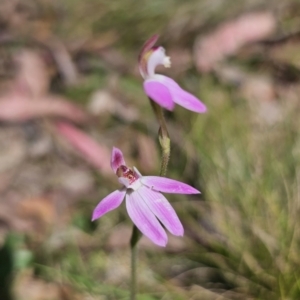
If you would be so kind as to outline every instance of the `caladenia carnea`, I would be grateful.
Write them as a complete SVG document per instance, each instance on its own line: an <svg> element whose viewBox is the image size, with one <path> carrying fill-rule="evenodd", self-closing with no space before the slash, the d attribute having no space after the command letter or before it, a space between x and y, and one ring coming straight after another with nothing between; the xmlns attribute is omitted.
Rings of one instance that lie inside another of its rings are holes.
<svg viewBox="0 0 300 300"><path fill-rule="evenodd" d="M152 100L162 107L168 110L173 110L176 104L177 104L189 110L199 113L205 113L207 109L205 105L196 97L183 89L172 79L163 75L155 73L155 69L158 65L162 65L167 68L171 67L171 62L170 57L166 56L166 52L164 48L160 46L154 46L158 39L158 35L153 35L144 45L139 56L139 69L144 81L143 85L146 95Z"/></svg>
<svg viewBox="0 0 300 300"><path fill-rule="evenodd" d="M140 172L134 167L132 169L127 167L122 153L120 149L114 147L112 151L111 160L111 168L117 176L119 181L123 186L111 193L99 202L93 212L92 222L110 211L115 209L120 206L125 198L127 212L134 224L130 243L131 247L131 293L130 300L136 300L136 273L137 251L137 243L140 237L140 232L150 239L155 244L162 247L166 246L168 239L166 232L163 226L172 234L176 236L183 236L184 229L175 211L169 202L161 193L190 194L198 194L201 192L185 183L164 177L156 176L142 176Z"/></svg>
<svg viewBox="0 0 300 300"><path fill-rule="evenodd" d="M154 243L159 246L166 246L168 238L165 230L162 225L172 234L178 236L183 236L184 230L182 225L175 211L169 202L161 193L190 194L199 194L200 192L191 186L182 182L167 178L158 176L142 176L136 168L131 169L127 167L122 153L119 149L114 147L112 151L111 162L111 166L119 181L123 186L102 199L93 212L92 220L98 219L108 212L120 206L125 197L126 200L126 206L128 214L133 222L140 231Z"/></svg>

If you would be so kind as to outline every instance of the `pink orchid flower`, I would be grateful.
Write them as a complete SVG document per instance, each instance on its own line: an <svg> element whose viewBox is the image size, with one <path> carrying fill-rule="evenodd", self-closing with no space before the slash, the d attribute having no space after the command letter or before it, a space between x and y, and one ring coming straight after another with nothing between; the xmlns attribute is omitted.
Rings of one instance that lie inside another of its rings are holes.
<svg viewBox="0 0 300 300"><path fill-rule="evenodd" d="M144 80L144 90L148 97L167 110L173 110L176 103L187 109L198 113L202 113L206 112L206 106L196 97L183 89L172 79L166 76L159 74L155 74L155 68L159 65L163 65L170 68L171 64L170 57L166 56L164 47L154 47L159 35L153 35L144 45L139 56L139 66L140 72Z"/></svg>
<svg viewBox="0 0 300 300"><path fill-rule="evenodd" d="M165 197L160 192L183 194L197 194L201 192L184 183L167 178L155 176L142 176L136 168L131 169L127 167L122 153L119 149L114 147L112 151L111 166L114 172L118 177L119 182L124 186L113 192L104 198L96 207L93 212L92 221L99 218L108 212L120 206L125 196L126 198L126 205L127 211L130 217L139 230L153 242L160 246L166 246L168 238L166 233L160 222L162 223L167 230L174 235L179 236L183 236L184 230L182 225L175 211Z"/></svg>

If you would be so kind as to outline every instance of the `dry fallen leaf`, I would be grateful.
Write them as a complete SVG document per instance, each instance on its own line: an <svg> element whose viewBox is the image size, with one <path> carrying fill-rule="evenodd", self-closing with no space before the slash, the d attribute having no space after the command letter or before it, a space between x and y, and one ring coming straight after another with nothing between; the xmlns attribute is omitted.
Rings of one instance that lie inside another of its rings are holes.
<svg viewBox="0 0 300 300"><path fill-rule="evenodd" d="M101 116L108 116L115 115L124 120L128 122L132 122L138 120L139 114L137 108L132 105L126 105L119 99L119 95L114 95L117 94L107 89L103 89L99 90L96 90L91 96L88 106L88 110L92 115ZM111 83L112 87L115 83ZM113 91L113 87L111 88ZM118 84L118 79L117 82Z"/></svg>
<svg viewBox="0 0 300 300"><path fill-rule="evenodd" d="M18 72L15 79L11 85L11 89L0 97L0 120L12 122L21 122L36 118L47 117L57 117L66 118L75 122L82 122L86 120L86 114L78 107L65 98L60 96L49 94L50 78L46 65L40 53L32 50L23 50L16 55L15 60L18 65Z"/></svg>
<svg viewBox="0 0 300 300"><path fill-rule="evenodd" d="M256 42L266 38L266 37L270 36L275 29L276 25L275 17L270 12L261 12L257 13L253 13L242 15L238 19L221 24L215 31L203 37L200 37L196 42L194 48L194 58L196 66L200 72L206 72L210 71L215 67L216 63L222 60L227 56L235 54L240 48L248 44Z"/></svg>
<svg viewBox="0 0 300 300"><path fill-rule="evenodd" d="M12 93L4 95L0 99L0 120L4 121L15 122L21 122L26 121L32 119L44 117L57 117L66 118L75 122L82 122L86 120L86 114L79 108L70 102L64 97L52 95L46 96L40 99L42 101L30 101L32 100L29 95L18 93Z"/></svg>
<svg viewBox="0 0 300 300"><path fill-rule="evenodd" d="M51 199L43 197L36 197L34 198L30 198L20 201L19 206L16 208L18 217L30 220L30 222L34 222L37 226L33 226L39 230L44 230L50 225L55 223L55 218L56 214L55 209L55 203Z"/></svg>
<svg viewBox="0 0 300 300"><path fill-rule="evenodd" d="M117 100L109 91L105 90L96 90L91 96L91 98L88 105L88 109L91 114L98 116L106 114L111 114L115 113L117 102Z"/></svg>
<svg viewBox="0 0 300 300"><path fill-rule="evenodd" d="M94 166L99 169L103 173L108 175L112 173L110 165L110 150L105 146L99 144L85 133L72 125L65 122L57 122L55 125L57 133L70 143L86 161L90 162Z"/></svg>
<svg viewBox="0 0 300 300"><path fill-rule="evenodd" d="M246 99L251 101L264 102L270 102L276 99L275 87L274 84L271 79L267 76L262 75L258 76L250 76L248 75L245 79L243 83L240 87L240 91L242 96Z"/></svg>
<svg viewBox="0 0 300 300"><path fill-rule="evenodd" d="M46 282L40 279L35 278L28 272L24 272L18 276L15 286L14 291L15 296L16 295L17 299L24 300L43 300L60 299L60 293L58 284Z"/></svg>
<svg viewBox="0 0 300 300"><path fill-rule="evenodd" d="M89 299L83 295L80 295L68 285L61 283L49 282L44 280L40 278L35 277L33 270L26 270L18 274L16 278L13 290L15 295L16 299L23 300L80 300ZM96 299L102 299L101 297Z"/></svg>
<svg viewBox="0 0 300 300"><path fill-rule="evenodd" d="M15 79L14 88L22 93L28 93L32 98L37 99L46 94L48 91L50 83L50 79L48 71L45 62L42 58L41 53L33 50L23 50L15 56L15 61L18 66L18 72Z"/></svg>
<svg viewBox="0 0 300 300"><path fill-rule="evenodd" d="M92 190L94 182L94 179L89 169L80 168L76 168L76 170L73 166L69 168L71 169L64 168L64 169L59 175L58 173L57 181L57 185L69 194L74 195L78 197L80 195L86 195Z"/></svg>
<svg viewBox="0 0 300 300"><path fill-rule="evenodd" d="M73 61L71 56L70 54L63 43L58 39L53 37L50 41L47 42L47 46L51 51L54 59L57 65L57 67L64 80L67 85L73 85L77 83L79 79L79 76L77 68Z"/></svg>
<svg viewBox="0 0 300 300"><path fill-rule="evenodd" d="M16 130L8 130L3 129L0 133L0 172L1 176L5 176L7 174L11 171L15 170L26 160L27 156L27 151L26 142L23 137L21 132L19 132ZM0 185L0 191L1 189L1 183ZM3 181L3 178L0 179Z"/></svg>

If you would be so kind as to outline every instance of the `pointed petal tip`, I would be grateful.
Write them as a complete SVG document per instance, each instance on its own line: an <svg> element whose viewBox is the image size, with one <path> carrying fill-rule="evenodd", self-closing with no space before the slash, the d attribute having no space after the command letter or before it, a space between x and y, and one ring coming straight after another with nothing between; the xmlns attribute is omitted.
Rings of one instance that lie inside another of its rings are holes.
<svg viewBox="0 0 300 300"><path fill-rule="evenodd" d="M143 233L146 238L147 238L156 245L162 247L166 247L168 240L167 235L164 237L160 237L160 239L159 239L152 237L149 236L144 233Z"/></svg>
<svg viewBox="0 0 300 300"><path fill-rule="evenodd" d="M198 102L193 104L193 105L189 107L185 107L184 105L177 103L180 105L191 111L195 112L200 114L208 112L207 111L207 107L198 99L197 98Z"/></svg>
<svg viewBox="0 0 300 300"><path fill-rule="evenodd" d="M158 246L162 247L166 247L167 243L167 240L156 241L152 240L151 241Z"/></svg>
<svg viewBox="0 0 300 300"><path fill-rule="evenodd" d="M175 236L181 237L184 236L184 230L182 226L181 227L173 228L172 232L169 230L171 233L172 234Z"/></svg>
<svg viewBox="0 0 300 300"><path fill-rule="evenodd" d="M114 146L113 145L112 152L117 151L122 151L120 149Z"/></svg>
<svg viewBox="0 0 300 300"><path fill-rule="evenodd" d="M203 107L198 110L198 113L206 113L207 112L207 108L203 103Z"/></svg>
<svg viewBox="0 0 300 300"><path fill-rule="evenodd" d="M112 158L117 155L120 154L123 156L123 155L122 151L118 148L114 146L113 145L112 151L112 155L111 153L112 157Z"/></svg>
<svg viewBox="0 0 300 300"><path fill-rule="evenodd" d="M160 75L157 79L162 83L160 84L162 84L168 88L170 93L171 93L172 99L175 103L191 111L198 113L205 113L207 110L206 105L197 97L189 92L185 90L181 87L172 79L166 76Z"/></svg>
<svg viewBox="0 0 300 300"><path fill-rule="evenodd" d="M179 181L164 177L154 176L144 176L141 178L141 182L146 186L151 189L164 193L183 194L198 194L201 192L189 185Z"/></svg>
<svg viewBox="0 0 300 300"><path fill-rule="evenodd" d="M111 155L111 167L116 174L117 169L122 165L126 165L122 151L118 148L117 147L113 147Z"/></svg>
<svg viewBox="0 0 300 300"><path fill-rule="evenodd" d="M99 218L98 216L98 212L97 214L96 208L93 212L92 216L91 221L92 222Z"/></svg>
<svg viewBox="0 0 300 300"><path fill-rule="evenodd" d="M202 193L198 190L194 188L192 189L195 191L190 194L200 194Z"/></svg>
<svg viewBox="0 0 300 300"><path fill-rule="evenodd" d="M184 236L184 232L176 234L174 234L172 235L179 237L183 237Z"/></svg>
<svg viewBox="0 0 300 300"><path fill-rule="evenodd" d="M125 197L126 191L125 189L121 190L117 190L113 192L108 195L98 203L96 207L93 211L92 217L92 221L93 221L101 217L108 212L120 206L123 201L124 197Z"/></svg>
<svg viewBox="0 0 300 300"><path fill-rule="evenodd" d="M202 111L198 113L206 113L208 111L206 107L206 106L202 109Z"/></svg>
<svg viewBox="0 0 300 300"><path fill-rule="evenodd" d="M186 190L183 194L201 194L201 192L195 188L189 185L187 185L187 189Z"/></svg>

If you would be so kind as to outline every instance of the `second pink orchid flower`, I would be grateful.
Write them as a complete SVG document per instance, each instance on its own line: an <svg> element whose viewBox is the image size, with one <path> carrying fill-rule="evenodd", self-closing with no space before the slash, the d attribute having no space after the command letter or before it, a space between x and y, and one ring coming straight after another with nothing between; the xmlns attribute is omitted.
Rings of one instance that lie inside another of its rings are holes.
<svg viewBox="0 0 300 300"><path fill-rule="evenodd" d="M153 35L144 45L139 56L139 68L141 74L144 79L144 83L143 85L146 95L162 107L168 110L173 110L176 104L177 104L189 110L199 113L205 113L207 109L205 105L195 96L181 88L173 79L163 75L155 73L155 69L159 64L169 68L171 64L170 57L166 56L164 47L154 47L159 35Z"/></svg>

